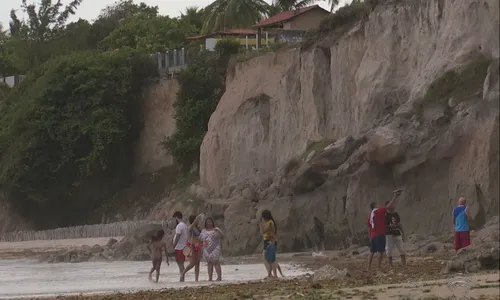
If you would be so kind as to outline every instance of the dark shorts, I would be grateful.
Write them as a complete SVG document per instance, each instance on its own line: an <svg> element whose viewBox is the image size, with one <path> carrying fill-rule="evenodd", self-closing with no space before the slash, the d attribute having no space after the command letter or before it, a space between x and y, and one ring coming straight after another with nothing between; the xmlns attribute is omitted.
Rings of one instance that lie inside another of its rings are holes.
<svg viewBox="0 0 500 300"><path fill-rule="evenodd" d="M182 250L175 250L175 258L177 262L183 262L185 261L185 257Z"/></svg>
<svg viewBox="0 0 500 300"><path fill-rule="evenodd" d="M384 234L373 237L370 241L370 252L373 253L383 253L385 252L386 244L386 239L385 234Z"/></svg>
<svg viewBox="0 0 500 300"><path fill-rule="evenodd" d="M468 246L470 246L471 242L470 241L470 232L468 231L465 231L461 232L455 232L454 247L457 251Z"/></svg>

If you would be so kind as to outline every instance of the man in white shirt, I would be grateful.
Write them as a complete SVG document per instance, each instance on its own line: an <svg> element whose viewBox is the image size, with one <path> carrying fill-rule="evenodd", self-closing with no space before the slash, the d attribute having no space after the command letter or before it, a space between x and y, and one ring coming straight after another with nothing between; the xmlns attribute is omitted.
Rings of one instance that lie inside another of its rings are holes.
<svg viewBox="0 0 500 300"><path fill-rule="evenodd" d="M175 251L175 259L178 265L181 275L184 271L185 267L184 268L185 257L183 253L183 249L187 246L188 238L189 238L188 229L187 225L183 222L182 218L182 214L180 211L176 211L173 216L177 223L173 243Z"/></svg>

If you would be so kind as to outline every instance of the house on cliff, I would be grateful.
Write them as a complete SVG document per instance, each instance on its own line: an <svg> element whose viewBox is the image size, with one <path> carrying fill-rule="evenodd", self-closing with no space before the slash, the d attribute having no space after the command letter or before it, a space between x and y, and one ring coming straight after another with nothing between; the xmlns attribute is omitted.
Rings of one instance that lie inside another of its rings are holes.
<svg viewBox="0 0 500 300"><path fill-rule="evenodd" d="M229 38L235 39L239 41L241 45L248 49L257 47L257 38L258 31L251 29L227 29L225 30L211 33L204 35L189 37L186 39L191 41L198 40L205 40L205 49L213 51L217 42L222 39ZM265 36L261 36L261 45L267 45L272 42L272 41L268 35L263 35Z"/></svg>
<svg viewBox="0 0 500 300"><path fill-rule="evenodd" d="M257 29L259 33L265 30L271 33L275 36L275 42L300 42L306 31L309 30L318 28L323 20L328 17L331 13L318 5L312 5L314 6L305 7L300 9L282 12L275 15L267 19L262 20L253 26L253 28Z"/></svg>

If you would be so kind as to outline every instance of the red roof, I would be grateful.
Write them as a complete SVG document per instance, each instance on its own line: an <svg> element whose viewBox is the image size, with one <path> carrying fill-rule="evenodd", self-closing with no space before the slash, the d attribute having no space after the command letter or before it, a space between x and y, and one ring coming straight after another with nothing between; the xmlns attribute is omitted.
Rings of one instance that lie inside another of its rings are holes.
<svg viewBox="0 0 500 300"><path fill-rule="evenodd" d="M185 39L192 40L193 40L205 38L220 35L253 35L257 34L257 30L247 29L226 29L223 31L215 32L204 35L189 37Z"/></svg>
<svg viewBox="0 0 500 300"><path fill-rule="evenodd" d="M328 13L330 13L328 11L322 8L318 5L314 5L312 6L306 7L296 10L282 12L275 15L267 19L265 19L254 25L252 27L256 28L261 27L267 27L288 21L292 19L293 18L305 13L318 8Z"/></svg>

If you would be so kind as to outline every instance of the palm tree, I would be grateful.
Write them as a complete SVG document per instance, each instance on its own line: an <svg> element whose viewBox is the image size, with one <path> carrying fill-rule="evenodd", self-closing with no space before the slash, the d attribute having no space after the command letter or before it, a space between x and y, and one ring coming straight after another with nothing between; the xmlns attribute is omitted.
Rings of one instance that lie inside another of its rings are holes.
<svg viewBox="0 0 500 300"><path fill-rule="evenodd" d="M187 7L184 12L181 12L180 20L181 20L195 27L199 31L202 29L204 21L204 13L205 15L204 9L201 9L196 6L190 6L192 7Z"/></svg>
<svg viewBox="0 0 500 300"><path fill-rule="evenodd" d="M311 5L319 1L315 0L274 0L273 3L274 6L279 7L282 11L286 11L298 9ZM339 0L321 0L324 1L328 1L331 11L332 11L338 6L339 2Z"/></svg>
<svg viewBox="0 0 500 300"><path fill-rule="evenodd" d="M228 28L248 28L250 27L259 21L265 16L269 14L270 6L266 1L262 0L216 0L205 8L206 12L207 12L206 19L203 25L203 33L211 32Z"/></svg>

